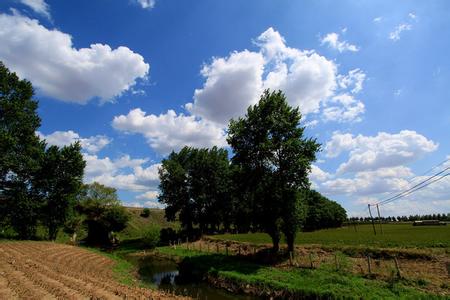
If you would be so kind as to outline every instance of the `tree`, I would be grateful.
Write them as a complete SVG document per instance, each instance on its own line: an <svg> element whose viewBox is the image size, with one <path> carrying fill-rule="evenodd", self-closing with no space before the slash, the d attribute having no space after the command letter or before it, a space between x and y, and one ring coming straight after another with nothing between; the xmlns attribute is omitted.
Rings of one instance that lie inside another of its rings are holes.
<svg viewBox="0 0 450 300"><path fill-rule="evenodd" d="M185 147L178 152L172 152L167 159L162 160L162 165L159 171L160 179L160 192L159 201L166 205L165 213L167 220L174 221L177 215L184 229L188 234L192 233L194 224L199 226L201 234L202 232L217 230L221 224L228 228L231 222L231 210L229 190L230 180L228 154L226 150L215 147L208 149L198 149Z"/></svg>
<svg viewBox="0 0 450 300"><path fill-rule="evenodd" d="M266 90L257 104L248 108L245 117L230 121L227 141L233 149L234 154L232 161L237 167L243 179L247 181L245 194L251 202L252 213L255 223L271 236L273 244L273 251L278 251L281 232L285 234L289 251L293 250L295 235L300 225L298 217L302 215L302 206L298 192L304 189L309 189L308 175L310 171L310 163L316 159L316 152L320 150L320 146L315 139L303 138L304 128L300 126L301 115L298 108L293 108L288 105L285 95L281 91L275 92L270 92Z"/></svg>
<svg viewBox="0 0 450 300"><path fill-rule="evenodd" d="M344 208L337 203L328 199L322 195L318 192L313 190L306 190L302 192L303 199L305 199L307 205L307 209L306 218L303 227L305 231L311 231L326 228L333 228L340 227L347 218L346 212Z"/></svg>
<svg viewBox="0 0 450 300"><path fill-rule="evenodd" d="M81 189L85 162L81 153L81 146L79 142L74 143L74 144L60 148L56 146L51 146L46 150L37 179L36 188L39 192L39 195L43 198L40 216L42 224L46 226L48 230L48 236L50 240L55 240L58 231L66 222L70 214L73 214L73 208L75 204L75 199Z"/></svg>
<svg viewBox="0 0 450 300"><path fill-rule="evenodd" d="M91 184L84 185L82 190L78 197L78 202L77 207L79 212L85 216L84 222L88 229L88 234L87 241L92 244L106 244L110 243L109 235L113 232L118 232L124 229L130 217L126 210L121 204L117 197L116 189L95 182Z"/></svg>
<svg viewBox="0 0 450 300"><path fill-rule="evenodd" d="M188 169L188 188L190 196L194 203L194 214L195 216L194 223L199 225L200 233L217 231L222 223L227 230L231 224L230 211L230 197L229 193L230 179L228 153L226 150L214 147L210 149L191 149L190 163Z"/></svg>
<svg viewBox="0 0 450 300"><path fill-rule="evenodd" d="M11 73L0 61L0 181L0 209L3 213L3 219L7 218L9 222L21 238L29 239L35 235L38 218L38 213L41 206L40 198L35 195L34 182L43 157L45 145L35 133L40 125L40 119L37 113L38 102L32 99L34 93L31 83L26 80L20 80L15 73Z"/></svg>
<svg viewBox="0 0 450 300"><path fill-rule="evenodd" d="M160 183L159 185L160 193L158 197L158 201L166 205L165 212L165 216L168 221L175 221L177 216L182 226L188 233L192 232L194 217L193 212L194 208L188 190L188 177L187 170L191 152L190 147L185 147L178 152L172 152L166 159L162 160L159 172Z"/></svg>

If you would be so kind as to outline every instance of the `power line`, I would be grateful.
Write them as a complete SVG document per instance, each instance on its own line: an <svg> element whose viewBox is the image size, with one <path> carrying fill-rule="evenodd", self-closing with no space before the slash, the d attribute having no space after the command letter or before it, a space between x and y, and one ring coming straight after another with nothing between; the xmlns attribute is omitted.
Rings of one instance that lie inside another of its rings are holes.
<svg viewBox="0 0 450 300"><path fill-rule="evenodd" d="M423 173L419 175L417 175L410 177L407 181L408 184L410 184L419 178L426 175L438 167L444 164L449 161L450 161L450 157L446 159L437 164ZM387 196L388 198L393 197L393 195L397 193L395 190L394 192L392 192ZM383 201L378 202L378 204L380 203L386 200L381 200ZM376 205L375 203L374 205Z"/></svg>
<svg viewBox="0 0 450 300"><path fill-rule="evenodd" d="M410 191L406 193L400 197L393 199L389 201L385 201L384 203L378 205L380 205L381 206L392 202L400 198L406 197L407 196L430 185L450 175L450 172L443 175L424 185L418 187L413 190Z"/></svg>
<svg viewBox="0 0 450 300"><path fill-rule="evenodd" d="M394 196L383 200L373 205L381 205L385 203L386 202L391 202L398 199L403 197L405 193L407 193L417 188L434 178L438 176L446 171L450 169L450 167L448 167L422 181L417 184L406 190L401 192Z"/></svg>

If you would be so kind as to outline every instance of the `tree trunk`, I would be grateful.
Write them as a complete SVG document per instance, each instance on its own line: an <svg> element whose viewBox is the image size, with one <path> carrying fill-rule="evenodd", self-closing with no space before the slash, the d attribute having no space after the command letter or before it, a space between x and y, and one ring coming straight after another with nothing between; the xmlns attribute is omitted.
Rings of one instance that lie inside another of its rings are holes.
<svg viewBox="0 0 450 300"><path fill-rule="evenodd" d="M274 253L278 253L279 249L280 234L277 232L273 232L269 234L271 235L273 245L272 252Z"/></svg>
<svg viewBox="0 0 450 300"><path fill-rule="evenodd" d="M288 247L288 252L294 252L294 246L295 234L289 233L284 235L286 236L286 240Z"/></svg>

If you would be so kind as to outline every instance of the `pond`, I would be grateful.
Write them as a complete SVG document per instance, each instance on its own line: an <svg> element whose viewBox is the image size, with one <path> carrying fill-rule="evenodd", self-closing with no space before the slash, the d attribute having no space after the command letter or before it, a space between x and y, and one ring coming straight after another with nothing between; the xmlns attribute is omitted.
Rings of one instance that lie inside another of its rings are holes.
<svg viewBox="0 0 450 300"><path fill-rule="evenodd" d="M230 300L234 299L243 300L253 300L258 298L252 296L232 294L224 290L212 287L203 282L188 282L177 280L179 276L178 264L168 259L150 256L143 257L131 256L127 256L126 259L138 266L139 274L142 281L156 285L158 289L170 292L179 295L189 296L195 299L206 300Z"/></svg>

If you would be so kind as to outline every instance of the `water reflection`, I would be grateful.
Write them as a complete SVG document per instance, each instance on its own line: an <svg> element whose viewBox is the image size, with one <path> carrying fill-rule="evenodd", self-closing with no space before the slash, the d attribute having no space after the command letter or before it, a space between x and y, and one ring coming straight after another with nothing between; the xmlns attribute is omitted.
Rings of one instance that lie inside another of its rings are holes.
<svg viewBox="0 0 450 300"><path fill-rule="evenodd" d="M196 299L207 300L230 300L234 299L243 300L252 300L257 298L250 296L245 296L232 294L225 291L224 290L211 287L205 283L193 282L186 283L184 277L182 282L176 279L179 276L178 265L174 262L170 260L156 257L149 256L143 257L130 256L126 258L138 266L140 278L145 282L155 284L160 289L178 295L190 296Z"/></svg>

